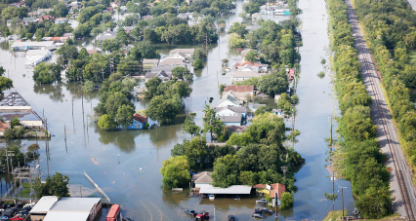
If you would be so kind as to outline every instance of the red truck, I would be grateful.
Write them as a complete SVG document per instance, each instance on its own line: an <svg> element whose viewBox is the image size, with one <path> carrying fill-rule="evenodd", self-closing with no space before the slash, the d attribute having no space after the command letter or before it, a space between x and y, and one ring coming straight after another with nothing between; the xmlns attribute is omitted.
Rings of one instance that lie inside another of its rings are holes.
<svg viewBox="0 0 416 221"><path fill-rule="evenodd" d="M209 213L204 211L196 215L196 220L209 220Z"/></svg>
<svg viewBox="0 0 416 221"><path fill-rule="evenodd" d="M109 213L107 214L106 221L117 221L120 213L120 206L116 204L114 204L110 209Z"/></svg>

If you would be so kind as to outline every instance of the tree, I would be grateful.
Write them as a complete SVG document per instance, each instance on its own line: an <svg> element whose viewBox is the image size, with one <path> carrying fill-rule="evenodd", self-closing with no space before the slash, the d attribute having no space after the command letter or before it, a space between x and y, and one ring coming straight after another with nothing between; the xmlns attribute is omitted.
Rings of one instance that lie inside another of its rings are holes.
<svg viewBox="0 0 416 221"><path fill-rule="evenodd" d="M125 129L130 125L133 123L133 115L135 112L134 108L129 105L121 105L123 106L119 106L116 116L116 122Z"/></svg>
<svg viewBox="0 0 416 221"><path fill-rule="evenodd" d="M14 117L14 119L13 117L10 123L11 127L13 128L18 125L21 125L18 117Z"/></svg>
<svg viewBox="0 0 416 221"><path fill-rule="evenodd" d="M280 209L286 209L292 207L293 205L294 200L293 195L287 192L284 192L282 195L281 204Z"/></svg>
<svg viewBox="0 0 416 221"><path fill-rule="evenodd" d="M258 183L258 177L257 173L250 171L241 171L240 174L239 179L241 183L241 185L244 185L253 186Z"/></svg>
<svg viewBox="0 0 416 221"><path fill-rule="evenodd" d="M171 157L167 160L164 160L163 163L162 167L160 171L163 177L162 180L163 186L166 188L175 188L187 185L187 184L191 178L190 176L189 169L189 165L186 156L174 156L176 157Z"/></svg>
<svg viewBox="0 0 416 221"><path fill-rule="evenodd" d="M201 60L200 59L196 59L193 63L194 70L195 69L202 69L203 68L203 64Z"/></svg>
<svg viewBox="0 0 416 221"><path fill-rule="evenodd" d="M105 39L102 43L102 48L104 51L115 52L113 51L118 51L121 47L121 45L119 41L115 39Z"/></svg>
<svg viewBox="0 0 416 221"><path fill-rule="evenodd" d="M199 59L202 61L202 60L206 60L207 57L206 50L202 48L196 48L193 53L192 55L192 59L196 60Z"/></svg>
<svg viewBox="0 0 416 221"><path fill-rule="evenodd" d="M279 94L283 92L286 92L288 88L288 82L287 78L279 74L275 74L271 73L273 74L265 75L259 83L259 91L260 91L267 94L273 98L275 94Z"/></svg>
<svg viewBox="0 0 416 221"><path fill-rule="evenodd" d="M196 113L189 113L191 114L187 116L183 125L182 124L182 128L183 132L186 132L190 134L191 136L192 137L196 135L199 135L201 128L195 124L194 120L196 116Z"/></svg>
<svg viewBox="0 0 416 221"><path fill-rule="evenodd" d="M34 183L34 189L36 193L36 197L39 199L43 197L44 196L57 196L58 198L63 197L69 197L69 193L68 186L69 180L68 176L64 176L60 173L56 172L56 174L52 176L52 179L48 176L45 183L41 183L39 179L36 179Z"/></svg>
<svg viewBox="0 0 416 221"><path fill-rule="evenodd" d="M171 151L171 156L175 157L176 156L180 156L185 155L185 152L184 145L180 144L176 144L172 150Z"/></svg>
<svg viewBox="0 0 416 221"><path fill-rule="evenodd" d="M246 25L242 24L238 22L235 22L229 29L228 33L235 33L239 35L240 37L244 37L248 32L247 28L246 30Z"/></svg>
<svg viewBox="0 0 416 221"><path fill-rule="evenodd" d="M214 164L214 170L211 176L213 180L211 184L212 186L217 187L226 188L230 186L231 185L236 185L240 184L239 179L238 167L240 158L236 155L227 154L226 156L218 158Z"/></svg>
<svg viewBox="0 0 416 221"><path fill-rule="evenodd" d="M221 120L217 117L216 112L214 109L209 107L207 104L203 110L204 114L205 112L205 116L203 119L204 125L203 132L205 133L209 132L211 136L211 140L213 139L213 135L214 133L218 135L220 132L223 126L223 124Z"/></svg>
<svg viewBox="0 0 416 221"><path fill-rule="evenodd" d="M255 62L259 59L257 59L258 54L257 51L253 50L251 50L246 54L245 59L246 60L251 62Z"/></svg>
<svg viewBox="0 0 416 221"><path fill-rule="evenodd" d="M42 62L35 67L33 76L33 80L37 83L49 84L54 82L55 81L60 81L61 79L61 68L59 64L48 64L44 62Z"/></svg>
<svg viewBox="0 0 416 221"><path fill-rule="evenodd" d="M40 28L39 27L36 31L35 35L36 37L36 41L41 41L44 36L43 34L43 30Z"/></svg>
<svg viewBox="0 0 416 221"><path fill-rule="evenodd" d="M84 83L83 87L83 91L86 93L90 93L90 92L94 91L94 82L90 81L91 80L86 80Z"/></svg>
<svg viewBox="0 0 416 221"><path fill-rule="evenodd" d="M151 98L157 95L158 88L159 86L162 82L158 77L155 77L150 79L145 83L146 89L147 87L146 96L147 98Z"/></svg>
<svg viewBox="0 0 416 221"><path fill-rule="evenodd" d="M117 30L116 37L117 38L115 38L117 42L124 44L126 46L128 45L130 38L130 36L126 33L124 28L120 27Z"/></svg>
<svg viewBox="0 0 416 221"><path fill-rule="evenodd" d="M188 74L189 74L189 70L185 67L181 67L180 66L173 68L171 72L172 72L172 76L173 76L178 79L183 79L184 76Z"/></svg>
<svg viewBox="0 0 416 221"><path fill-rule="evenodd" d="M114 119L114 118L107 114L105 114L101 116L98 121L98 125L101 129L106 130L112 129L116 127L117 125Z"/></svg>
<svg viewBox="0 0 416 221"><path fill-rule="evenodd" d="M171 99L167 99L163 96L157 96L153 97L149 104L149 105L146 110L146 115L152 119L157 121L161 124L168 124L172 123L174 119L179 112L179 108L175 101Z"/></svg>
<svg viewBox="0 0 416 221"><path fill-rule="evenodd" d="M3 76L0 76L0 93L3 93L3 91L9 89L13 87L13 81L10 79Z"/></svg>

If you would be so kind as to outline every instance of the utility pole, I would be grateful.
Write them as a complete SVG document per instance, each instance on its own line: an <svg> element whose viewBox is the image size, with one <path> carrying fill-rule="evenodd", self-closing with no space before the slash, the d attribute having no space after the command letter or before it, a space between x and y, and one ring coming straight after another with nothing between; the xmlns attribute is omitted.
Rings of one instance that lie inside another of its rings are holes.
<svg viewBox="0 0 416 221"><path fill-rule="evenodd" d="M344 187L340 186L339 188L341 188L342 198L342 218L344 215L344 204L343 193L343 189L348 187Z"/></svg>
<svg viewBox="0 0 416 221"><path fill-rule="evenodd" d="M278 195L276 190L275 193L275 220L277 220L277 212L278 208L277 210L278 206Z"/></svg>
<svg viewBox="0 0 416 221"><path fill-rule="evenodd" d="M333 189L333 193L332 197L333 203L333 212L334 210L335 196L334 189L335 185L334 187L335 181L334 171L333 173L332 171L332 175Z"/></svg>

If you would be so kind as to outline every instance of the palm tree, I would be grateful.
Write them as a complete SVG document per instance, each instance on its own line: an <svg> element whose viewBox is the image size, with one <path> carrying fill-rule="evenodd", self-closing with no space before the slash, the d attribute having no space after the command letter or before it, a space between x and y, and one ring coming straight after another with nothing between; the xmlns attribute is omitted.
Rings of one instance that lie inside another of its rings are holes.
<svg viewBox="0 0 416 221"><path fill-rule="evenodd" d="M35 152L37 152L40 148L38 144L36 143L29 145L27 148L28 151L32 152L33 156L34 166L35 169L35 161L36 163L35 158Z"/></svg>

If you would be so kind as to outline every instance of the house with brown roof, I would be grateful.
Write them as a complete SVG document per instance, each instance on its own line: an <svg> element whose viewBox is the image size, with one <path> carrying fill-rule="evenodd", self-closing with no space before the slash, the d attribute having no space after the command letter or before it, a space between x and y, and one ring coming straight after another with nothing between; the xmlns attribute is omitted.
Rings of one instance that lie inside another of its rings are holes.
<svg viewBox="0 0 416 221"><path fill-rule="evenodd" d="M289 69L287 73L288 81L290 81L290 82L295 78L295 74L294 69Z"/></svg>
<svg viewBox="0 0 416 221"><path fill-rule="evenodd" d="M282 195L285 191L285 185L278 183L274 183L276 184L269 184L271 185L265 184L257 184L253 186L253 188L258 189L264 189L268 190L269 194L269 195L272 199L275 198L277 192L277 195L280 200L282 196Z"/></svg>
<svg viewBox="0 0 416 221"><path fill-rule="evenodd" d="M254 93L254 86L248 85L228 85L224 88L224 92L233 91L239 93L247 93L251 95L255 94Z"/></svg>
<svg viewBox="0 0 416 221"><path fill-rule="evenodd" d="M9 128L10 125L7 123L3 123L5 122L0 121L0 135L1 137L5 135L4 134L5 130Z"/></svg>
<svg viewBox="0 0 416 221"><path fill-rule="evenodd" d="M268 64L255 63L253 62L247 61L243 61L243 62L235 64L235 66L234 66L236 71L246 71L263 72L267 72L268 66Z"/></svg>
<svg viewBox="0 0 416 221"><path fill-rule="evenodd" d="M211 184L212 180L211 176L210 176L212 172L208 171L203 171L196 174L192 175L191 181L194 182L195 186L195 188L201 188L203 186L207 186Z"/></svg>
<svg viewBox="0 0 416 221"><path fill-rule="evenodd" d="M134 113L133 116L133 124L127 127L127 129L147 129L148 127L148 118L147 116L143 116L137 113Z"/></svg>
<svg viewBox="0 0 416 221"><path fill-rule="evenodd" d="M50 15L41 15L39 18L39 23L45 20L50 20L48 21L54 22L55 21L55 17Z"/></svg>
<svg viewBox="0 0 416 221"><path fill-rule="evenodd" d="M90 55L92 55L96 53L101 53L97 50L90 49L92 50L87 50L87 53Z"/></svg>

